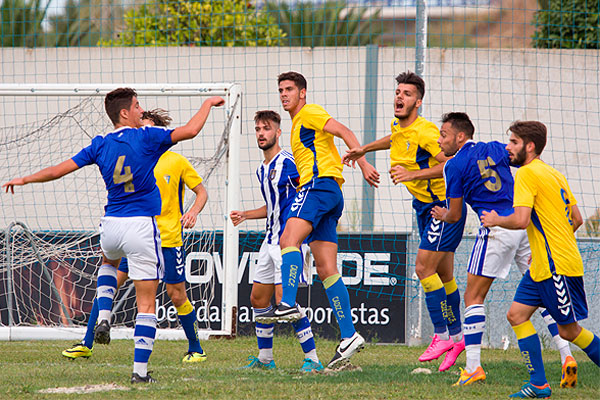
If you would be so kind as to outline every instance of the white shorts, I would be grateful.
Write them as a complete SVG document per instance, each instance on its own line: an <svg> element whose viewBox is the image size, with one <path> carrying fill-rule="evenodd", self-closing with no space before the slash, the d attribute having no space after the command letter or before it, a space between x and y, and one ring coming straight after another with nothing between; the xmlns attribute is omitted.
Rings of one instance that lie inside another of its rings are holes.
<svg viewBox="0 0 600 400"><path fill-rule="evenodd" d="M128 260L129 276L132 280L149 280L162 279L164 274L164 263L161 248L160 234L154 217L102 217L100 225L100 244L105 257L111 260L117 260L125 256Z"/></svg>
<svg viewBox="0 0 600 400"><path fill-rule="evenodd" d="M482 276L490 278L506 278L509 274L511 263L514 260L522 274L525 273L529 267L529 260L531 252L527 236L526 230L511 230L499 227L495 227L489 228L481 227L478 233L469 261L467 271L473 275Z"/></svg>
<svg viewBox="0 0 600 400"><path fill-rule="evenodd" d="M268 244L265 238L261 246L257 262L254 268L252 281L256 283L267 284L273 284L278 285L282 283L281 267L282 263L281 249L279 245ZM308 281L307 277L310 264L310 252L309 247L306 243L301 246L301 251L304 263L303 268L303 273L300 275L299 286L306 286Z"/></svg>

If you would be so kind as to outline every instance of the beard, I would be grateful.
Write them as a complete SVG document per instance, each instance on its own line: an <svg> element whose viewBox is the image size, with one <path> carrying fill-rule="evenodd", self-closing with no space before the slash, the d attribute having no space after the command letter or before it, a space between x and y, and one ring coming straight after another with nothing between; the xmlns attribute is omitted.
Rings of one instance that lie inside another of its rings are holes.
<svg viewBox="0 0 600 400"><path fill-rule="evenodd" d="M258 147L262 150L264 151L268 150L274 146L277 140L276 136L275 138L274 136L273 139L264 143L263 145L258 144Z"/></svg>
<svg viewBox="0 0 600 400"><path fill-rule="evenodd" d="M412 113L415 108L416 108L416 104L412 104L412 106L409 106L405 104L403 108L401 110L402 114L395 114L395 117L401 120L403 119L407 119Z"/></svg>
<svg viewBox="0 0 600 400"><path fill-rule="evenodd" d="M517 166L522 166L524 163L526 159L526 154L524 146L518 153L514 154L514 155L511 160L511 164Z"/></svg>

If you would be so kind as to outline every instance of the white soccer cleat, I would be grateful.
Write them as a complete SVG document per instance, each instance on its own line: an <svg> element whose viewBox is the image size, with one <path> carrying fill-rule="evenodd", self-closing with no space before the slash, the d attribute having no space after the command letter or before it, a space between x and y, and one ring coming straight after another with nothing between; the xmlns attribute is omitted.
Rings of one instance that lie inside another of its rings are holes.
<svg viewBox="0 0 600 400"><path fill-rule="evenodd" d="M352 337L341 340L341 341L337 348L334 356L327 366L330 369L335 369L341 365L345 363L356 353L360 351L364 347L365 341L363 337L356 331Z"/></svg>

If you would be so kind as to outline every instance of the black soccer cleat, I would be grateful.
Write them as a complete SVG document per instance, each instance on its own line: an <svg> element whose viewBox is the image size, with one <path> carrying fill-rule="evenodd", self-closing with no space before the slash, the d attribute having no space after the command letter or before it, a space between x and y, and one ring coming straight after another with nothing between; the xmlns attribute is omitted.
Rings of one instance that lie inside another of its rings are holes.
<svg viewBox="0 0 600 400"><path fill-rule="evenodd" d="M293 306L289 306L283 303L281 303L269 311L258 316L256 316L255 320L260 323L267 324L278 322L294 322L302 318L302 314L298 308L297 305Z"/></svg>
<svg viewBox="0 0 600 400"><path fill-rule="evenodd" d="M110 323L106 320L102 320L96 327L94 333L94 340L96 343L109 345L110 341Z"/></svg>
<svg viewBox="0 0 600 400"><path fill-rule="evenodd" d="M155 383L157 382L154 378L153 379L149 373L144 377L142 377L138 374L136 373L132 373L131 380L131 384L142 383Z"/></svg>

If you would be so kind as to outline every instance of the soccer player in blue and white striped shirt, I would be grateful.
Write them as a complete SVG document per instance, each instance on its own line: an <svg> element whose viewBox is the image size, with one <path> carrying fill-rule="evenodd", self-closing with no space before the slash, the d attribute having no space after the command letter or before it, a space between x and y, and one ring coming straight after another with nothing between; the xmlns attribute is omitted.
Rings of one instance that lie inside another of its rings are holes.
<svg viewBox="0 0 600 400"><path fill-rule="evenodd" d="M282 299L282 278L281 269L282 259L279 241L295 196L299 178L292 154L280 148L278 141L281 134L280 124L281 118L277 112L266 110L257 112L255 116L255 129L258 147L263 151L265 160L256 171L261 187L261 192L266 204L260 208L244 211L232 211L230 215L235 226L248 219L267 218L266 235L260 250L258 263L254 272L251 302L255 317L272 310L271 299L274 293L278 304ZM305 356L301 370L305 372L320 371L324 369L318 358L310 323L302 310L302 318L292 324L300 342ZM271 369L275 368L273 353L273 323L264 324L257 322L255 327L259 351L258 357L250 356L247 368L260 368ZM303 253L307 254L308 246L303 245ZM302 273L300 280L306 282L306 277Z"/></svg>

